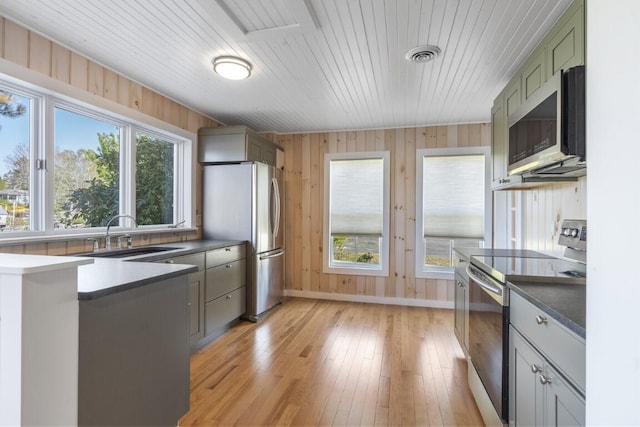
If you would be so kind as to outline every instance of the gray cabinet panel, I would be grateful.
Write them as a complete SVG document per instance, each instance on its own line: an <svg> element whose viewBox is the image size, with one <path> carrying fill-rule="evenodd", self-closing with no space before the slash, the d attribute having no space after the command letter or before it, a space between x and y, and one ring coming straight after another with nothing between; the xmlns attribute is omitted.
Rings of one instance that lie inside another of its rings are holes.
<svg viewBox="0 0 640 427"><path fill-rule="evenodd" d="M545 386L546 401L545 404L545 425L552 426L582 426L586 425L586 415L585 400L575 391L553 367L547 365L546 376L550 381Z"/></svg>
<svg viewBox="0 0 640 427"><path fill-rule="evenodd" d="M584 393L586 383L586 348L584 340L567 329L541 310L534 306L516 293L512 292L510 301L511 309L511 323L524 336L536 345L537 349L542 353L569 377L574 381L577 387Z"/></svg>
<svg viewBox="0 0 640 427"><path fill-rule="evenodd" d="M509 426L527 425L554 426L585 426L585 400L576 379L568 374L578 369L578 381L584 381L584 369L585 345L574 347L577 336L570 331L555 326L553 320L520 296L511 291L510 306L510 315L509 382Z"/></svg>
<svg viewBox="0 0 640 427"><path fill-rule="evenodd" d="M209 335L227 324L234 319L236 319L246 311L246 288L244 286L205 304L205 335Z"/></svg>
<svg viewBox="0 0 640 427"><path fill-rule="evenodd" d="M575 1L555 26L546 45L548 77L554 75L560 71L578 65L584 65L584 7L581 1Z"/></svg>
<svg viewBox="0 0 640 427"><path fill-rule="evenodd" d="M522 76L522 97L524 101L528 99L546 82L545 55L545 49L538 49L534 53L523 67Z"/></svg>
<svg viewBox="0 0 640 427"><path fill-rule="evenodd" d="M495 100L494 105L491 111L492 121L492 187L502 184L502 182L506 177L507 158L506 133L506 115L503 95Z"/></svg>
<svg viewBox="0 0 640 427"><path fill-rule="evenodd" d="M158 262L180 264L193 265L197 266L199 271L204 270L205 266L205 253L197 253L195 254L185 255L161 260Z"/></svg>
<svg viewBox="0 0 640 427"><path fill-rule="evenodd" d="M198 272L189 274L189 306L190 342L192 346L204 337L204 284L205 252L198 253L164 259L156 262L165 263L193 265L198 267Z"/></svg>
<svg viewBox="0 0 640 427"><path fill-rule="evenodd" d="M200 162L207 163L239 162L246 161L256 161L276 166L277 162L277 151L282 149L281 148L245 126L227 126L229 127L206 128L199 129L198 134L198 158Z"/></svg>
<svg viewBox="0 0 640 427"><path fill-rule="evenodd" d="M188 291L187 274L91 300L80 300L78 408L78 425L166 425L177 425L178 421L189 409L189 336Z"/></svg>
<svg viewBox="0 0 640 427"><path fill-rule="evenodd" d="M509 410L509 426L529 426L542 425L544 414L544 402L537 374L541 373L544 367L544 359L516 332L514 328L510 326L510 339L511 345L510 349L509 378L510 383Z"/></svg>
<svg viewBox="0 0 640 427"><path fill-rule="evenodd" d="M190 336L191 345L193 345L204 337L204 291L205 275L204 271L198 271L200 272L190 274L189 277L189 295L190 301L189 305L190 313Z"/></svg>
<svg viewBox="0 0 640 427"><path fill-rule="evenodd" d="M221 248L209 251L206 254L206 268L208 269L235 261L246 257L246 251L244 243L241 245L238 245Z"/></svg>
<svg viewBox="0 0 640 427"><path fill-rule="evenodd" d="M456 274L455 277L454 322L454 332L466 356L468 352L468 328L469 318L468 303L469 299L468 294L468 283L460 275Z"/></svg>
<svg viewBox="0 0 640 427"><path fill-rule="evenodd" d="M246 284L246 261L242 259L206 270L206 277L205 301L208 302L214 299Z"/></svg>

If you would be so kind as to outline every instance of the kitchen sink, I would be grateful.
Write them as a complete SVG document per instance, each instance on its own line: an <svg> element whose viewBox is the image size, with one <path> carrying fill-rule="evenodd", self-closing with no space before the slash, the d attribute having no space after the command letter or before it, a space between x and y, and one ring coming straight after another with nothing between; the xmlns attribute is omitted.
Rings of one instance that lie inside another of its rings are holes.
<svg viewBox="0 0 640 427"><path fill-rule="evenodd" d="M122 258L155 253L168 251L172 250L183 249L179 247L151 246L144 246L142 247L119 249L105 250L94 252L89 253L81 254L81 256L93 257L108 258Z"/></svg>

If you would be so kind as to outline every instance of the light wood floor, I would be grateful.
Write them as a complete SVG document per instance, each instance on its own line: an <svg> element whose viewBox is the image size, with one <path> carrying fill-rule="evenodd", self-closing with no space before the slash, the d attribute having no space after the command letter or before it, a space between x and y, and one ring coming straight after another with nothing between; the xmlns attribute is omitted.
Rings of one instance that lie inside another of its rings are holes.
<svg viewBox="0 0 640 427"><path fill-rule="evenodd" d="M212 343L193 355L191 361L191 410L181 420L180 425L292 425L303 426L326 425L446 425L482 425L481 418L467 384L467 372L463 354L453 334L453 312L448 310L297 299L290 299L256 324L241 322Z"/></svg>

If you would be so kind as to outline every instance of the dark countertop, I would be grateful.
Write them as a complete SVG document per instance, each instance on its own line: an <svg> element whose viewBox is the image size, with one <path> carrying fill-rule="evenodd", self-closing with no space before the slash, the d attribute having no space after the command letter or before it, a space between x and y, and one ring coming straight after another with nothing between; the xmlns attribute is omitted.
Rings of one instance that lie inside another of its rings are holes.
<svg viewBox="0 0 640 427"><path fill-rule="evenodd" d="M508 257L537 258L553 258L552 256L546 255L536 251L531 250L511 249L474 248L454 248L454 250L464 257L466 257L468 261L471 256L485 256Z"/></svg>
<svg viewBox="0 0 640 427"><path fill-rule="evenodd" d="M550 284L543 281L540 282L512 280L506 284L512 291L517 293L534 305L545 312L572 331L583 338L586 338L586 284L566 283L556 283Z"/></svg>
<svg viewBox="0 0 640 427"><path fill-rule="evenodd" d="M243 243L239 241L201 240L160 244L151 246L174 247L178 249L117 259L113 258L107 258L93 257L94 263L78 267L78 300L87 300L99 298L104 296L153 283L162 280L197 271L197 267L192 265L154 263L154 261L200 252ZM72 256L83 256L81 254Z"/></svg>
<svg viewBox="0 0 640 427"><path fill-rule="evenodd" d="M558 283L561 279L555 278L553 283L546 281L536 281L525 279L509 278L507 283L508 287L545 312L572 331L583 338L586 338L586 288L585 279L565 279L563 283ZM468 260L473 256L536 258L555 258L532 250L521 250L478 248L453 248L457 253Z"/></svg>

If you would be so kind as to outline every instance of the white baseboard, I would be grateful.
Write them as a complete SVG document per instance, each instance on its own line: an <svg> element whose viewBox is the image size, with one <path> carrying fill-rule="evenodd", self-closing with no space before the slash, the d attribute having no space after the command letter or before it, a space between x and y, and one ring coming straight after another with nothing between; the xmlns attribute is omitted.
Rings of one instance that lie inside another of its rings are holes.
<svg viewBox="0 0 640 427"><path fill-rule="evenodd" d="M447 301L389 297L385 297L347 294L306 291L286 289L285 296L292 297L319 299L329 300L367 303L405 306L454 309L454 301Z"/></svg>

